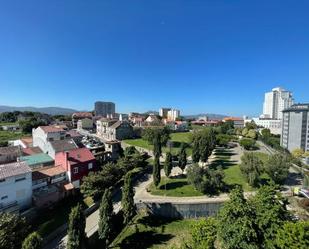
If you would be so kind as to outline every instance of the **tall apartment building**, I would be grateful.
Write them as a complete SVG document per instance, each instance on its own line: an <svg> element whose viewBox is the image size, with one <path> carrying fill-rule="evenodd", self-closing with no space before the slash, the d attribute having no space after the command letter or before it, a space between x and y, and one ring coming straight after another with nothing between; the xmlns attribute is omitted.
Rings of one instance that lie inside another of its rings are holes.
<svg viewBox="0 0 309 249"><path fill-rule="evenodd" d="M305 151L309 151L309 104L295 104L288 108L283 111L282 129L281 142L281 146L282 146L290 151L299 148L303 149Z"/></svg>
<svg viewBox="0 0 309 249"><path fill-rule="evenodd" d="M167 119L171 121L175 121L179 116L180 118L180 111L176 109L170 109L167 113Z"/></svg>
<svg viewBox="0 0 309 249"><path fill-rule="evenodd" d="M95 115L97 116L101 116L105 117L109 116L110 117L114 117L115 115L115 103L111 102L108 102L98 101L96 102L95 103Z"/></svg>
<svg viewBox="0 0 309 249"><path fill-rule="evenodd" d="M282 119L282 111L285 109L290 107L293 103L292 93L282 88L278 87L277 88L273 88L271 92L269 92L265 93L265 98L263 108L263 118L278 119Z"/></svg>
<svg viewBox="0 0 309 249"><path fill-rule="evenodd" d="M168 114L168 112L172 109L170 108L160 108L159 113L159 115L163 118L167 118Z"/></svg>

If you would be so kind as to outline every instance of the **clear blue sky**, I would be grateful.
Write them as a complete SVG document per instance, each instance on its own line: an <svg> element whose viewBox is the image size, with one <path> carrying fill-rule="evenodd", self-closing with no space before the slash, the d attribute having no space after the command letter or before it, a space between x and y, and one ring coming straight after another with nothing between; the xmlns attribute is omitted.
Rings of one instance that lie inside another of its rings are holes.
<svg viewBox="0 0 309 249"><path fill-rule="evenodd" d="M226 0L158 0L124 1L112 0L84 1L74 0L26 1L2 0L0 6L0 105L29 106L60 106L81 109L93 109L93 101L100 100L114 101L118 112L156 110L163 105L178 108L185 114L207 112L234 115L255 115L261 112L264 93L277 86L281 86L292 91L297 102L309 102L309 1L303 0L254 1Z"/></svg>

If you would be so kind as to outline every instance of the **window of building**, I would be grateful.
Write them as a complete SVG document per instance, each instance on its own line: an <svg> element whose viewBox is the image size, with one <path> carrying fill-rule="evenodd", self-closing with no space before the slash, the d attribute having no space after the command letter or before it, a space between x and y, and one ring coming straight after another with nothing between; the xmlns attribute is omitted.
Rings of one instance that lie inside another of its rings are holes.
<svg viewBox="0 0 309 249"><path fill-rule="evenodd" d="M5 179L0 179L0 183L3 182L5 182Z"/></svg>
<svg viewBox="0 0 309 249"><path fill-rule="evenodd" d="M1 200L7 199L9 197L6 195L4 196L3 197L2 195Z"/></svg>
<svg viewBox="0 0 309 249"><path fill-rule="evenodd" d="M92 169L93 167L93 163L89 163L88 165L88 169Z"/></svg>
<svg viewBox="0 0 309 249"><path fill-rule="evenodd" d="M78 167L76 167L75 166L74 171L75 174L78 173Z"/></svg>

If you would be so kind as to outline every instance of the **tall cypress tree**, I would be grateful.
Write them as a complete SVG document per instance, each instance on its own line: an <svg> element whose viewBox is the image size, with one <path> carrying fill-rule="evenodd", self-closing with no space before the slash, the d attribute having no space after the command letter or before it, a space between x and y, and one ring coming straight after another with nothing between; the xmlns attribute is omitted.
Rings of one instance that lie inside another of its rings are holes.
<svg viewBox="0 0 309 249"><path fill-rule="evenodd" d="M134 216L136 212L136 208L134 202L134 191L131 177L131 173L127 173L124 180L124 184L122 192L122 202L121 200L122 209L124 217L124 224L128 224Z"/></svg>
<svg viewBox="0 0 309 249"><path fill-rule="evenodd" d="M112 229L112 216L113 212L112 197L110 189L106 189L102 198L102 200L100 206L99 214L100 214L98 233L99 237L102 242L104 248L108 245L110 241L109 241Z"/></svg>
<svg viewBox="0 0 309 249"><path fill-rule="evenodd" d="M186 148L184 142L183 144L182 142L180 151L179 156L179 160L178 164L182 171L184 170L187 164L187 159Z"/></svg>
<svg viewBox="0 0 309 249"><path fill-rule="evenodd" d="M199 143L199 137L195 137L193 140L192 153L192 159L194 163L198 163L200 159Z"/></svg>
<svg viewBox="0 0 309 249"><path fill-rule="evenodd" d="M173 167L172 156L173 155L169 152L167 152L166 155L166 157L164 165L164 170L166 177L170 177L169 176Z"/></svg>
<svg viewBox="0 0 309 249"><path fill-rule="evenodd" d="M33 233L29 234L23 242L22 247L22 249L41 249L42 247L42 239L40 235L36 232L31 232Z"/></svg>
<svg viewBox="0 0 309 249"><path fill-rule="evenodd" d="M153 141L154 151L153 150L154 154L154 157L160 157L162 152L161 136L159 132L157 132L159 131L155 132Z"/></svg>
<svg viewBox="0 0 309 249"><path fill-rule="evenodd" d="M158 156L156 156L154 160L153 171L153 181L155 186L157 187L159 185L161 178L160 170L161 171L160 165L160 161Z"/></svg>
<svg viewBox="0 0 309 249"><path fill-rule="evenodd" d="M72 209L70 214L69 217L68 232L67 249L80 249L85 247L86 236L85 233L85 223L86 223L84 214L80 204L79 204L73 208Z"/></svg>

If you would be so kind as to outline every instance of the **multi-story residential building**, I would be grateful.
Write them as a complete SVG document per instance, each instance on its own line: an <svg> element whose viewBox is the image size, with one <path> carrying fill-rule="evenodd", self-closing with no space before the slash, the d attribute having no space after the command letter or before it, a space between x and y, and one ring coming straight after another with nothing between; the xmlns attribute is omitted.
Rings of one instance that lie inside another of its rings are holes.
<svg viewBox="0 0 309 249"><path fill-rule="evenodd" d="M309 151L309 104L295 104L288 108L283 110L282 129L281 142L281 146L282 146L290 151L300 148L305 151Z"/></svg>
<svg viewBox="0 0 309 249"><path fill-rule="evenodd" d="M134 134L132 125L127 121L123 121L111 120L103 118L97 121L97 135L104 139L109 141L116 140L121 140L125 139L132 138Z"/></svg>
<svg viewBox="0 0 309 249"><path fill-rule="evenodd" d="M167 119L170 121L176 121L176 119L180 117L180 111L176 109L172 109L168 111L167 114Z"/></svg>
<svg viewBox="0 0 309 249"><path fill-rule="evenodd" d="M37 146L44 152L42 153L46 153L54 159L57 152L64 151L76 148L78 147L74 141L74 136L72 139L70 132L66 131L61 128L57 128L53 126L39 126L39 127L35 129L34 128L32 132L33 140L33 146Z"/></svg>
<svg viewBox="0 0 309 249"><path fill-rule="evenodd" d="M25 156L19 157L18 161L25 161L29 167L33 170L34 169L40 168L53 165L54 163L54 159L48 155L44 153L38 153L40 154L36 154Z"/></svg>
<svg viewBox="0 0 309 249"><path fill-rule="evenodd" d="M77 124L78 120L84 119L87 118L92 119L93 117L92 113L90 112L75 112L77 113L73 113L72 116L72 123L73 127L77 127Z"/></svg>
<svg viewBox="0 0 309 249"><path fill-rule="evenodd" d="M55 165L60 166L67 172L67 178L69 182L73 184L74 188L79 188L83 177L88 175L89 172L94 171L98 169L94 155L90 151L89 149L85 148L79 148L73 150L60 152L56 154L55 161Z"/></svg>
<svg viewBox="0 0 309 249"><path fill-rule="evenodd" d="M269 129L272 134L281 135L282 129L282 120L278 119L274 119L260 118L254 118L252 119L257 126L261 126L261 127Z"/></svg>
<svg viewBox="0 0 309 249"><path fill-rule="evenodd" d="M98 116L107 117L107 116L111 117L115 117L115 103L111 102L108 102L98 101L96 102L95 103L95 115Z"/></svg>
<svg viewBox="0 0 309 249"><path fill-rule="evenodd" d="M168 112L172 109L170 108L160 108L159 113L160 116L165 119L168 117Z"/></svg>
<svg viewBox="0 0 309 249"><path fill-rule="evenodd" d="M14 163L2 164L0 166L0 212L12 212L27 208L31 206L32 200L32 173L30 167L24 162L12 162Z"/></svg>
<svg viewBox="0 0 309 249"><path fill-rule="evenodd" d="M64 197L66 192L64 187L67 182L66 177L66 171L60 166L52 166L54 167L43 168L39 170L32 172L32 179L33 199L34 205L38 207L46 207L58 201Z"/></svg>
<svg viewBox="0 0 309 249"><path fill-rule="evenodd" d="M265 98L263 108L263 118L276 119L282 119L282 111L285 109L290 107L293 103L292 93L282 88L278 87L277 88L273 88L271 92L269 92L265 93Z"/></svg>

